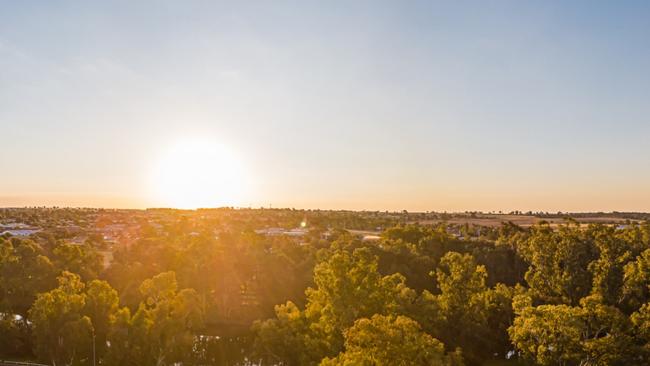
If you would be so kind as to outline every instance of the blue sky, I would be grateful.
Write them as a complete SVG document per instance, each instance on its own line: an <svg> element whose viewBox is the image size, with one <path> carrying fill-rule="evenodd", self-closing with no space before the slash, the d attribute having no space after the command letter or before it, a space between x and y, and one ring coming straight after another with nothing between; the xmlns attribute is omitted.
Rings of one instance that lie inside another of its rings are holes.
<svg viewBox="0 0 650 366"><path fill-rule="evenodd" d="M0 206L33 204L138 207L166 204L151 197L150 167L175 141L201 139L229 147L247 171L247 194L236 204L334 208L436 210L650 210L650 72L650 5L646 2L547 1L347 2L81 1L35 2L0 1L0 172Z"/></svg>

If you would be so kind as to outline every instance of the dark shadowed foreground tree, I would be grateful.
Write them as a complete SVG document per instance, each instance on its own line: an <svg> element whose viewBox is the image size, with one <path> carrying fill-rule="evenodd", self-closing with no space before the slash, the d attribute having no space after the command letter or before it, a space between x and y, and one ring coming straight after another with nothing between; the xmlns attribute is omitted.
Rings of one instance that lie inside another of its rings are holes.
<svg viewBox="0 0 650 366"><path fill-rule="evenodd" d="M486 286L487 273L485 267L477 264L472 255L448 252L441 260L435 274L438 286L438 294L433 294L425 290L419 297L414 305L409 308L409 314L421 324L426 332L445 343L447 347L463 349L463 356L468 363L477 363L496 354L503 357L511 348L507 332L514 315L511 305L513 294L524 290L497 284L493 289Z"/></svg>
<svg viewBox="0 0 650 366"><path fill-rule="evenodd" d="M15 238L8 240L0 237L0 312L19 315L26 321L28 317L28 311L35 300L38 293L47 291L56 286L56 272L54 266L40 245L30 240Z"/></svg>
<svg viewBox="0 0 650 366"><path fill-rule="evenodd" d="M88 283L85 290L85 301L84 314L91 319L96 357L99 359L103 357L106 349L108 335L115 320L116 314L119 308L119 298L116 290L111 287L106 281L94 280Z"/></svg>
<svg viewBox="0 0 650 366"><path fill-rule="evenodd" d="M33 332L35 340L35 350L40 359L50 362L54 365L68 365L88 359L92 353L92 324L90 318L84 315L85 297L83 292L84 285L78 276L69 272L64 272L59 279L59 286L55 289L39 295L30 311L30 318L33 323Z"/></svg>
<svg viewBox="0 0 650 366"><path fill-rule="evenodd" d="M94 280L86 285L81 281L78 275L68 272L64 272L58 279L60 285L51 291L39 294L37 298L29 312L30 318L33 323L32 328L34 339L35 352L39 358L57 365L67 365L85 361L89 363L94 352L97 359L101 359L105 351L107 336L114 321L115 314L118 309L118 293L104 281Z"/></svg>
<svg viewBox="0 0 650 366"><path fill-rule="evenodd" d="M145 280L140 287L143 299L136 313L130 318L128 310L122 310L116 316L115 325L109 336L110 345L107 356L107 363L118 365L136 364L144 366L149 365L163 366L175 364L189 358L189 354L193 352L195 336L203 326L203 315L198 297L193 289L178 290L174 272L164 272L150 279Z"/></svg>

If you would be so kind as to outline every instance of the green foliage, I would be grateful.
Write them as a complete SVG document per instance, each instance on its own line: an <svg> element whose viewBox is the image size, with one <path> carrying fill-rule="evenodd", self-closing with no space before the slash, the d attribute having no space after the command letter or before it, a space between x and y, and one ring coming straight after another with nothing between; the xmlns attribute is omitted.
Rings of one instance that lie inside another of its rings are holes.
<svg viewBox="0 0 650 366"><path fill-rule="evenodd" d="M59 243L53 250L54 263L60 270L72 272L78 274L82 280L87 281L98 278L99 273L102 269L102 258L92 246L86 244L82 245L67 244L65 243Z"/></svg>
<svg viewBox="0 0 650 366"><path fill-rule="evenodd" d="M105 351L107 338L112 326L115 321L115 317L119 307L119 300L117 292L105 281L93 280L86 285L84 314L89 317L93 326L93 332L97 357L101 358Z"/></svg>
<svg viewBox="0 0 650 366"><path fill-rule="evenodd" d="M286 304L276 306L276 318L256 322L253 326L253 330L256 335L254 346L257 357L273 364L281 362L287 365L316 365L329 351L329 345L324 334L319 329L311 326L311 320L306 317L305 313L299 309L291 301Z"/></svg>
<svg viewBox="0 0 650 366"><path fill-rule="evenodd" d="M343 347L343 334L357 319L369 317L376 314L389 314L401 311L405 303L415 295L405 287L403 277L396 275L382 277L377 270L377 259L364 249L359 249L351 253L344 250L336 250L325 260L317 265L314 270L314 280L316 287L307 289L307 303L305 311L300 311L292 302L276 308L276 318L256 324L254 328L257 335L255 344L261 356L276 362L280 361L290 365L316 364L325 356L337 354Z"/></svg>
<svg viewBox="0 0 650 366"><path fill-rule="evenodd" d="M498 283L494 288L488 289L482 293L483 303L485 307L485 313L487 318L484 324L486 328L486 339L488 340L486 348L491 353L496 355L501 358L513 349L509 338L508 329L512 325L515 315L513 304L514 297L523 294L525 290L522 286L510 287Z"/></svg>
<svg viewBox="0 0 650 366"><path fill-rule="evenodd" d="M40 246L33 241L14 238L7 240L0 237L0 313L17 314L27 319L29 309L35 300L38 293L46 291L56 286L55 268Z"/></svg>
<svg viewBox="0 0 650 366"><path fill-rule="evenodd" d="M440 294L434 295L426 291L421 295L416 309L413 313L415 318L419 320L427 332L438 338L451 347L462 348L465 357L470 363L475 363L496 353L503 356L507 351L509 346L506 330L510 325L513 314L511 303L515 289L501 284L492 289L487 288L485 267L477 265L472 255L448 252L442 259L436 273Z"/></svg>
<svg viewBox="0 0 650 366"><path fill-rule="evenodd" d="M82 313L85 306L84 285L78 276L69 272L64 272L59 279L59 287L46 293L39 294L37 298L29 312L30 318L33 323L33 333L35 340L35 352L41 360L55 364L68 365L88 358L92 351L92 324L90 319Z"/></svg>
<svg viewBox="0 0 650 366"><path fill-rule="evenodd" d="M96 357L101 358L104 353L107 337L115 320L115 315L118 310L118 294L106 281L94 280L85 285L77 274L64 271L58 279L59 286L51 291L39 294L37 298L29 312L30 318L33 323L32 330L34 338L34 349L36 354L40 359L57 364L71 364L92 358L94 347Z"/></svg>
<svg viewBox="0 0 650 366"><path fill-rule="evenodd" d="M377 270L377 259L371 255L369 251L364 249L358 249L351 254L346 251L337 251L326 261L318 264L314 270L314 280L316 287L307 290L308 303L306 309L307 317L318 317L320 326L326 334L338 336L357 319L375 314L383 314L398 310L399 304L396 295L405 281L401 275L394 275L383 277Z"/></svg>
<svg viewBox="0 0 650 366"><path fill-rule="evenodd" d="M545 302L574 305L591 291L592 277L587 265L596 258L595 249L578 225L562 225L556 231L547 224L543 224L532 228L530 236L520 244L519 250L523 257L531 264L525 276L526 281L535 295Z"/></svg>
<svg viewBox="0 0 650 366"><path fill-rule="evenodd" d="M423 332L417 322L405 316L392 316L374 315L370 319L364 318L357 320L352 327L345 332L345 351L334 358L326 358L319 364L323 366L350 365L386 366L411 365L462 365L462 359L458 353L446 354L444 345L438 340Z"/></svg>
<svg viewBox="0 0 650 366"><path fill-rule="evenodd" d="M145 366L222 364L227 365L330 365L337 364L360 365L459 364L461 351L465 364L476 365L503 361L506 354L523 356L516 363L529 361L541 365L644 365L650 357L650 225L631 222L624 228L604 225L579 226L574 221L558 226L543 223L526 229L509 223L496 228L449 222L431 225L407 224L411 220L450 219L456 216L425 213L331 212L288 210L222 210L91 213L55 210L46 220L35 210L20 211L20 221L51 228L27 239L0 237L0 356L32 357L30 349L45 363L91 365L93 345L99 365ZM138 222L140 239L123 246L106 241L91 226L112 225L118 222ZM267 236L254 232L259 228L277 227L292 228L304 221L312 230L303 237ZM373 229L400 221L400 225L384 230L379 241L365 241L345 228ZM114 262L103 270L95 245L114 251ZM90 239L83 245L65 244L81 228ZM57 218L79 225L76 229L55 230Z"/></svg>
<svg viewBox="0 0 650 366"><path fill-rule="evenodd" d="M112 360L137 361L137 365L171 365L184 359L184 355L191 353L196 332L203 328L203 314L198 297L193 289L185 289L178 291L175 272L165 272L144 281L140 287L143 299L136 313L129 320L129 312L125 310L118 313L115 321L116 329L111 332L108 338L111 345L108 350L107 359ZM121 353L127 350L127 357Z"/></svg>
<svg viewBox="0 0 650 366"><path fill-rule="evenodd" d="M646 303L636 312L631 315L631 320L633 324L635 334L637 338L637 343L641 345L639 352L642 357L646 358L650 357L650 303Z"/></svg>
<svg viewBox="0 0 650 366"><path fill-rule="evenodd" d="M576 307L565 305L551 305L527 306L517 309L517 317L509 331L513 344L529 358L542 365L627 365L633 363L636 354L631 333L631 324L629 319L615 307L603 304L600 296L592 296L582 300L580 306Z"/></svg>
<svg viewBox="0 0 650 366"><path fill-rule="evenodd" d="M623 285L621 291L622 300L626 310L634 310L639 308L650 299L650 249L647 249L633 261L626 264L623 269Z"/></svg>
<svg viewBox="0 0 650 366"><path fill-rule="evenodd" d="M626 240L618 235L614 227L591 227L589 233L594 237L594 244L598 251L598 258L590 263L588 267L593 276L593 286L592 293L599 295L606 304L613 305L618 305L622 301L621 296L621 290L624 280L624 267L633 257L634 251Z"/></svg>
<svg viewBox="0 0 650 366"><path fill-rule="evenodd" d="M115 313L107 336L107 349L105 354L102 358L106 365L132 366L139 365L147 365L147 355L143 352L149 347L146 347L144 336L138 332L132 325L131 316L130 312L128 308L122 308Z"/></svg>

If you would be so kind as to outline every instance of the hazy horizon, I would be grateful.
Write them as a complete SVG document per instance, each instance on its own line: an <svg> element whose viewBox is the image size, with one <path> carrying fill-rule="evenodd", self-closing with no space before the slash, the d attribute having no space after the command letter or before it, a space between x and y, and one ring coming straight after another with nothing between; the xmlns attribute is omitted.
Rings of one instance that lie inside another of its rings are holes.
<svg viewBox="0 0 650 366"><path fill-rule="evenodd" d="M249 206L368 210L451 211L650 211L650 94L649 3L636 2L609 4L579 1L569 4L542 2L412 2L256 3L146 1L25 3L0 0L0 193L0 206L71 206L124 208Z"/></svg>
<svg viewBox="0 0 650 366"><path fill-rule="evenodd" d="M339 211L362 212L399 212L406 211L412 213L445 213L454 214L477 213L489 215L511 215L515 213L519 215L526 215L529 213L533 215L540 213L549 214L579 214L600 213L604 214L627 213L650 213L646 211L597 210L585 211L558 210L554 211L547 210L525 209L499 210L479 210L475 209L459 210L409 210L404 208L398 209L379 209L328 207L276 206L271 204L266 206L216 206L184 208L169 206L122 206L98 205L94 206L82 205L60 205L53 201L53 204L27 205L10 205L0 206L0 209L20 209L31 208L56 209L121 210L168 210L166 209L187 211L229 209L240 210L294 210L317 211Z"/></svg>

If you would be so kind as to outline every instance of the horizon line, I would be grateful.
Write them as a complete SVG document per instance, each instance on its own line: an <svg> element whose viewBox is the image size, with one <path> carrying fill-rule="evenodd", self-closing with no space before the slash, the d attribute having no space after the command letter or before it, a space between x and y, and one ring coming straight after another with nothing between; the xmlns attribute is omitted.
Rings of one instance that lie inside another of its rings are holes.
<svg viewBox="0 0 650 366"><path fill-rule="evenodd" d="M59 205L48 206L27 205L23 206L0 206L0 209L67 209L90 210L136 211L159 210L193 211L208 210L286 210L309 211L340 211L357 212L420 213L455 214L477 214L534 216L540 214L556 215L561 214L571 215L576 214L650 214L650 211L601 210L597 211L564 211L560 210L556 211L542 210L482 210L444 211L428 210L424 211L403 209L399 210L346 209L342 208L299 208L295 207L235 206L203 207L191 208L167 207L162 206L158 207L146 207L142 208L126 207L59 206Z"/></svg>

